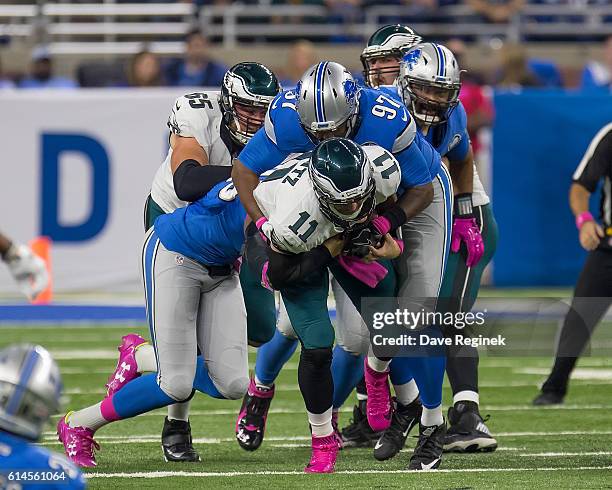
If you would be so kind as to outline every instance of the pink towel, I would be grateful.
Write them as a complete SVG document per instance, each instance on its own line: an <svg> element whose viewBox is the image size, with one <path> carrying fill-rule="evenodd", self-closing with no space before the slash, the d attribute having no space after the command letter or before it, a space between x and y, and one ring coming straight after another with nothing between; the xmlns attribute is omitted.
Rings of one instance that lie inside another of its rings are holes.
<svg viewBox="0 0 612 490"><path fill-rule="evenodd" d="M384 279L388 272L386 268L377 262L367 263L356 257L350 256L340 256L337 260L342 267L351 275L367 285L371 288L375 288L382 279Z"/></svg>

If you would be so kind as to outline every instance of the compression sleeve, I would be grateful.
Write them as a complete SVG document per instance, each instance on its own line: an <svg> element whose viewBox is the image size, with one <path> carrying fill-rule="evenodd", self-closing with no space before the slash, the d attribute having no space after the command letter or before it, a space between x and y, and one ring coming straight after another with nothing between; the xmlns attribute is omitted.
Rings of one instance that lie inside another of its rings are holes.
<svg viewBox="0 0 612 490"><path fill-rule="evenodd" d="M201 165L195 160L189 159L182 162L175 171L173 178L174 188L178 198L184 201L193 202L199 199L205 195L218 183L229 178L231 175L232 166L206 165Z"/></svg>

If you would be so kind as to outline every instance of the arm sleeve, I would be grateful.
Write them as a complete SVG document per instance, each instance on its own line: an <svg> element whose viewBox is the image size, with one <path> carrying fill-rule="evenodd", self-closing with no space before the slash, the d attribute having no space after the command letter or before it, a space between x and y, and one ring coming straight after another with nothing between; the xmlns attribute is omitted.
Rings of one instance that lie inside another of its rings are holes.
<svg viewBox="0 0 612 490"><path fill-rule="evenodd" d="M267 262L267 278L274 289L282 289L299 281L320 268L325 266L332 260L332 256L323 244L307 252L296 254L285 254L274 251L266 244L259 234L255 225L251 223L247 229L247 235L244 255L247 265L256 276L261 278Z"/></svg>
<svg viewBox="0 0 612 490"><path fill-rule="evenodd" d="M193 202L199 199L208 193L217 183L230 178L232 166L206 165L201 165L195 160L190 159L182 162L176 170L173 176L173 180L174 188L178 198L184 201Z"/></svg>
<svg viewBox="0 0 612 490"><path fill-rule="evenodd" d="M425 152L421 150L415 141L402 151L394 155L400 164L401 172L401 183L403 187L408 188L427 184L433 181L429 171L430 164L436 157L439 159L439 154L430 146L424 145Z"/></svg>
<svg viewBox="0 0 612 490"><path fill-rule="evenodd" d="M612 122L599 131L590 144L586 152L576 170L573 176L573 181L582 185L590 192L594 192L600 179L608 172L612 163Z"/></svg>
<svg viewBox="0 0 612 490"><path fill-rule="evenodd" d="M239 155L239 160L248 168L259 175L281 163L290 153L281 151L275 143L268 137L264 128L260 128L243 149Z"/></svg>

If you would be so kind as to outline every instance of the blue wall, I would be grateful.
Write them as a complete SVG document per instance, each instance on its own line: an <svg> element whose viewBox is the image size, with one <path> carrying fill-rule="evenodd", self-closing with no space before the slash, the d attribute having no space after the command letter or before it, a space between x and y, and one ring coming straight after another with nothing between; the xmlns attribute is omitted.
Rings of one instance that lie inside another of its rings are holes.
<svg viewBox="0 0 612 490"><path fill-rule="evenodd" d="M573 173L591 140L600 128L612 120L612 95L584 94L572 92L527 90L520 93L496 93L494 99L496 118L493 136L493 204L500 231L500 240L495 258L494 283L499 286L573 285L584 261L585 253L579 245L573 217L568 206L568 192ZM598 201L592 200L592 213L598 217Z"/></svg>

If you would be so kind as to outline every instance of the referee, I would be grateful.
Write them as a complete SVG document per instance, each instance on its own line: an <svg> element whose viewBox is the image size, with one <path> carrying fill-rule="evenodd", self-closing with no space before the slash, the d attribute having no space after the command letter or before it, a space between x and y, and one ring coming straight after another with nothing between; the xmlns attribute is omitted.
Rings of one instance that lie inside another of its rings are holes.
<svg viewBox="0 0 612 490"><path fill-rule="evenodd" d="M555 362L551 373L541 388L541 392L533 401L533 405L547 405L563 403L570 375L578 358L587 344L595 327L606 312L612 301L612 123L609 123L596 134L573 176L573 183L570 190L570 207L575 216L581 246L589 253L576 285L571 308L566 317L559 338ZM600 205L600 211L603 227L598 224L589 212L589 197L595 190L600 180L604 180Z"/></svg>

